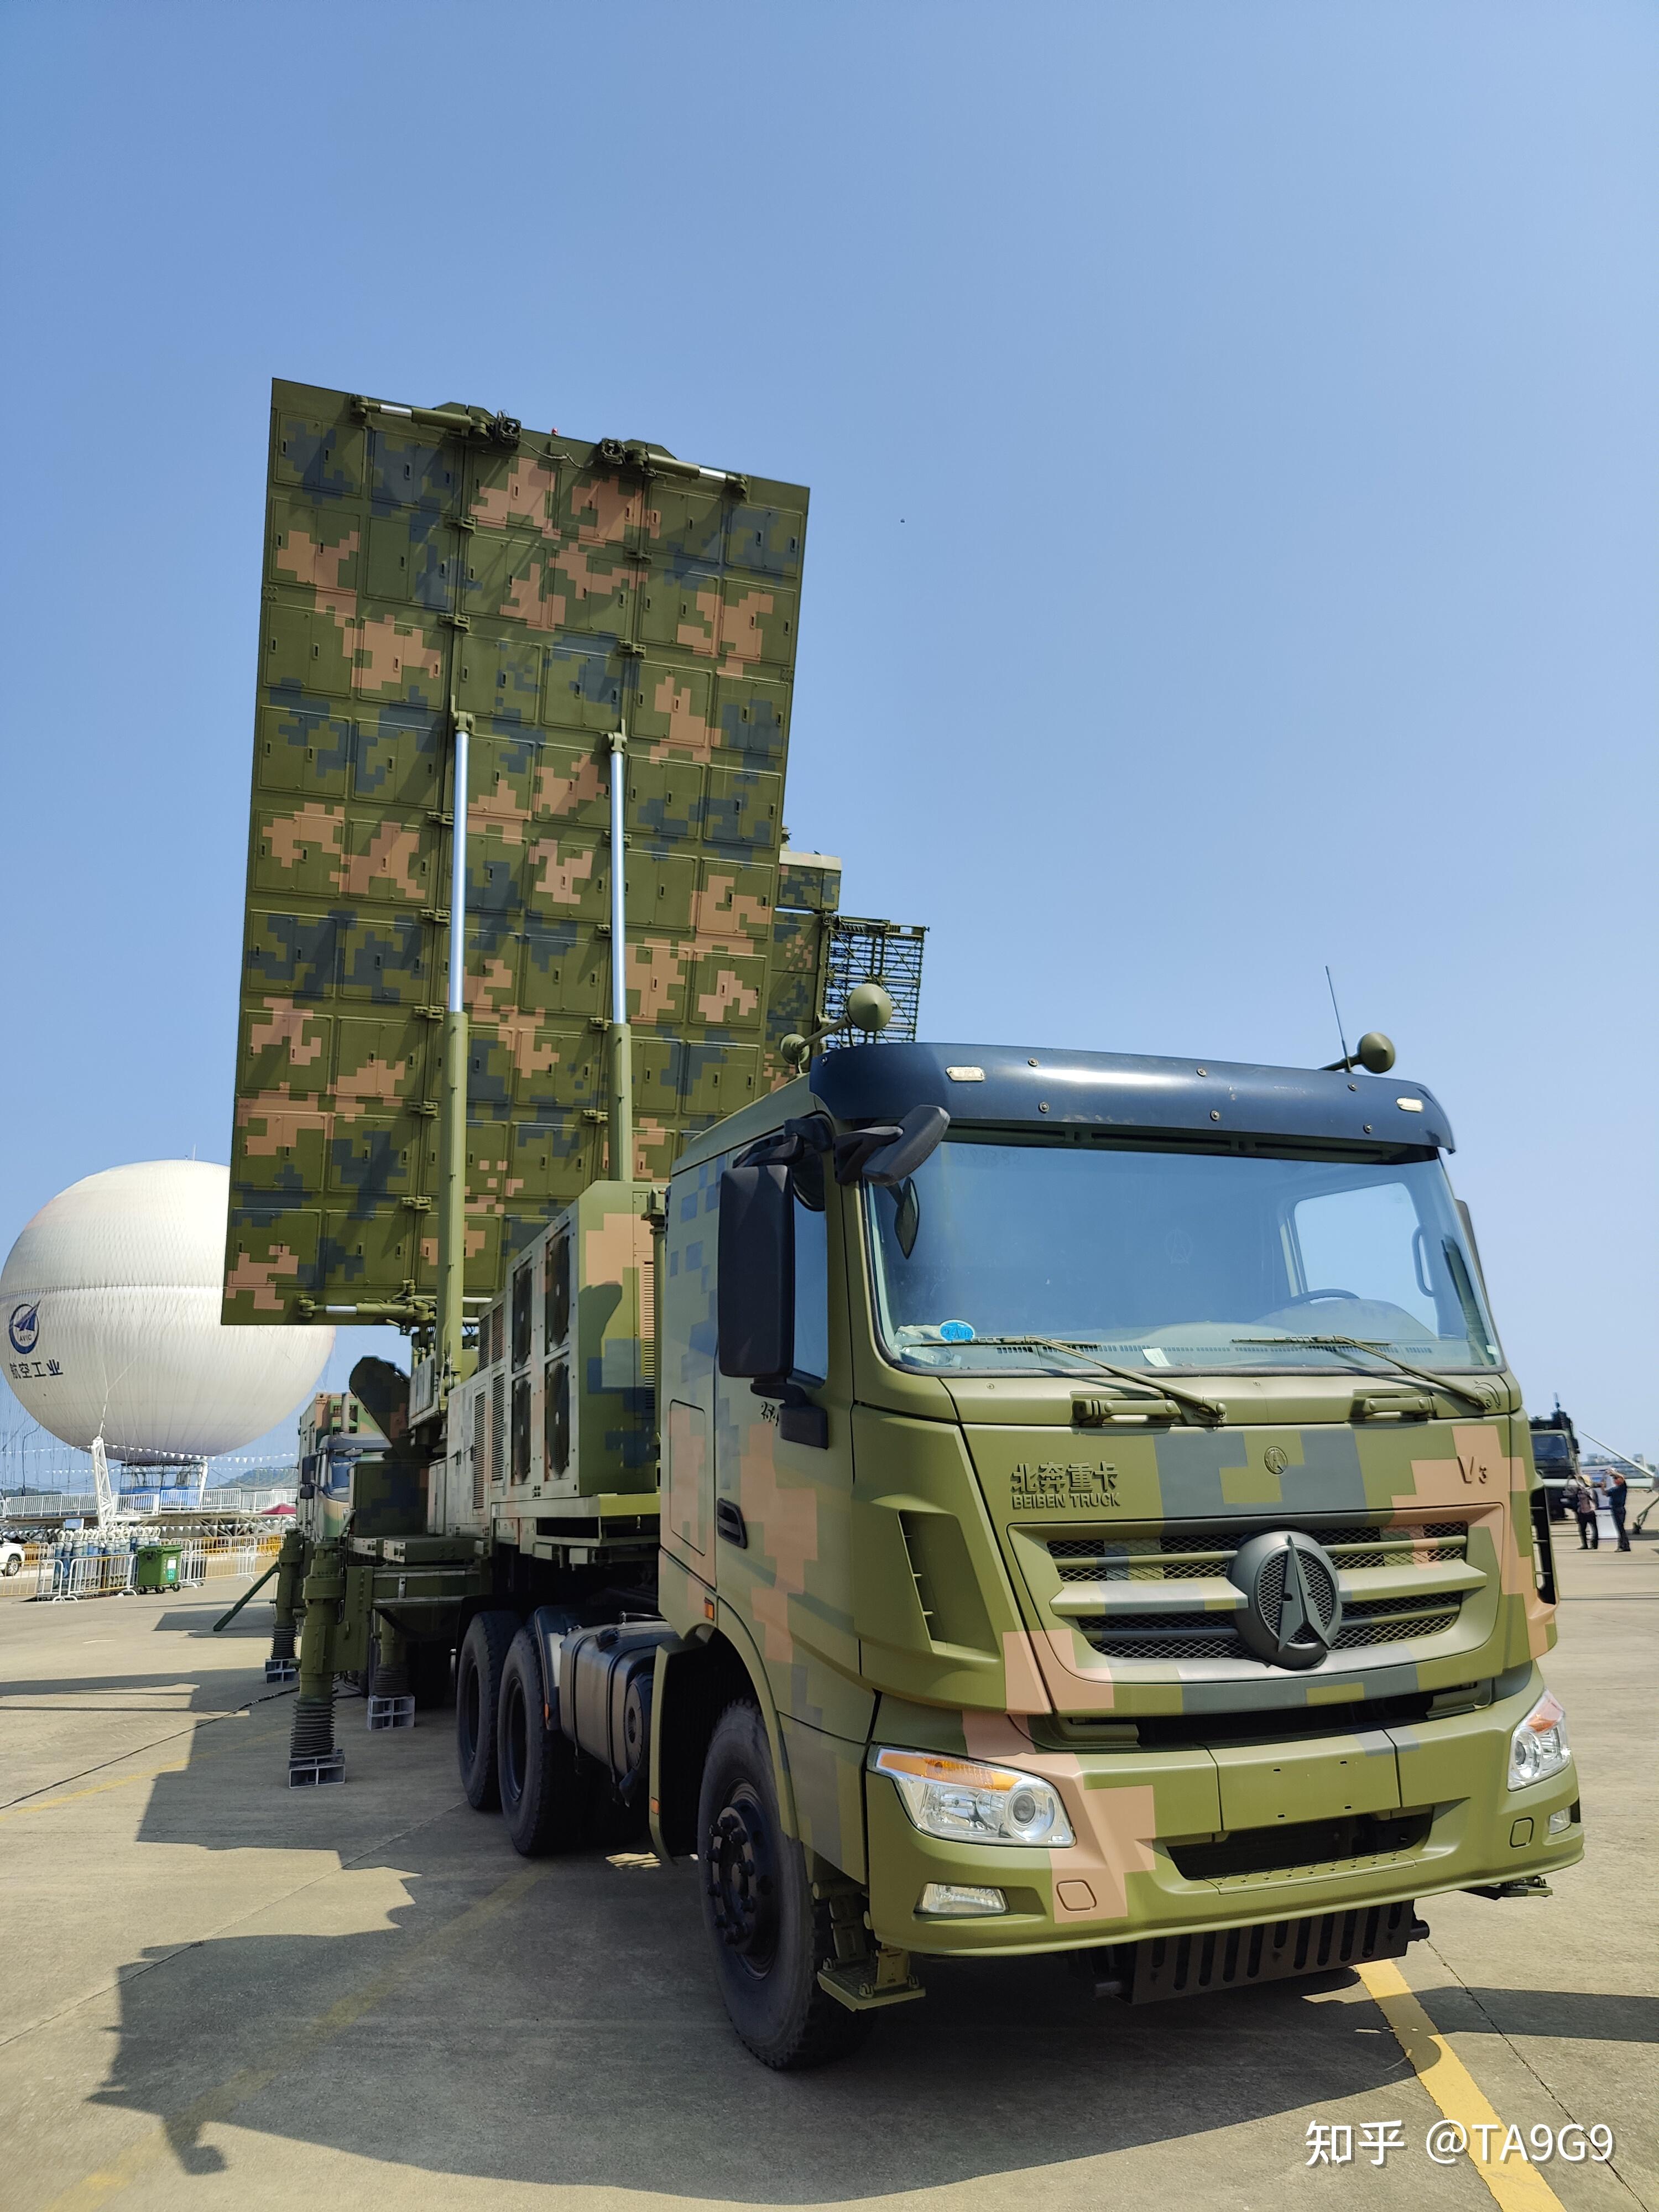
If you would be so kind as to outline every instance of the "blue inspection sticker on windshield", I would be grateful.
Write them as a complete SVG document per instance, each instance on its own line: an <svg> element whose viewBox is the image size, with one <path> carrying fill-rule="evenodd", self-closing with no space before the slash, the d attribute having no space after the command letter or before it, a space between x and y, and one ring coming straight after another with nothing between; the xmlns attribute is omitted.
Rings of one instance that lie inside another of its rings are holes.
<svg viewBox="0 0 1659 2212"><path fill-rule="evenodd" d="M948 1342L967 1342L974 1340L975 1333L972 1324L962 1320L950 1320L940 1324L939 1332L940 1339Z"/></svg>

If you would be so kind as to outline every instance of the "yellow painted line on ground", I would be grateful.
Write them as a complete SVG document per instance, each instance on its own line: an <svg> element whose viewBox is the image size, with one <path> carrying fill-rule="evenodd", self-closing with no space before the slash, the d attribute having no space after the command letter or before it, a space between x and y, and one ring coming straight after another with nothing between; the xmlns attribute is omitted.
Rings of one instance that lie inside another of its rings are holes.
<svg viewBox="0 0 1659 2212"><path fill-rule="evenodd" d="M411 1975L510 1907L550 1870L545 1863L522 1868L470 1908L418 1942L379 1975L310 2021L292 2024L258 2063L241 2069L175 2114L166 2115L107 2165L86 2175L49 2202L43 2212L94 2212L161 2162L194 2145L204 2128L228 2119L234 2112L373 2010Z"/></svg>
<svg viewBox="0 0 1659 2212"><path fill-rule="evenodd" d="M1467 2163L1480 2175L1503 2212L1565 2212L1559 2200L1535 2166L1514 2153L1506 2160L1498 2156L1506 2127L1476 2082L1439 2032L1394 1961L1363 1963L1357 1970L1369 1994L1378 2005L1411 2065L1444 2117L1465 2129L1468 2141ZM1493 2132L1484 2138L1475 2131L1484 2126ZM1483 2141L1489 2154L1480 2154Z"/></svg>
<svg viewBox="0 0 1659 2212"><path fill-rule="evenodd" d="M270 1741L279 1731L264 1731L257 1735L196 1754L192 1745L202 1729L224 1718L240 1717L252 1708L243 1708L225 1715L204 1716L191 1735L192 1749L161 1765L152 1765L76 1790L28 1800L0 1812L0 1824L44 1810L55 1809L98 1795L106 1794L163 1774L185 1771L207 1761L246 1747L250 1743Z"/></svg>

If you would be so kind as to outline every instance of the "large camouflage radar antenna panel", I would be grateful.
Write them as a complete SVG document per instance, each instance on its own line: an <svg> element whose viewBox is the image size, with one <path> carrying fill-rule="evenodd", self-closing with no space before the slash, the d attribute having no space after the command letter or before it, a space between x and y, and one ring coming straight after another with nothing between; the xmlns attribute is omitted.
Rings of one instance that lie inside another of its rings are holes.
<svg viewBox="0 0 1659 2212"><path fill-rule="evenodd" d="M401 1304L434 1287L454 711L473 717L467 808L466 998L470 1024L466 1290L482 1298L498 1288L503 1261L604 1169L609 962L609 735L626 724L629 1020L633 1025L637 1174L664 1177L684 1136L787 1077L768 1046L782 798L807 499L803 487L692 470L655 448L537 434L477 410L406 410L282 381L274 385L224 1319L292 1322L319 1304Z"/></svg>

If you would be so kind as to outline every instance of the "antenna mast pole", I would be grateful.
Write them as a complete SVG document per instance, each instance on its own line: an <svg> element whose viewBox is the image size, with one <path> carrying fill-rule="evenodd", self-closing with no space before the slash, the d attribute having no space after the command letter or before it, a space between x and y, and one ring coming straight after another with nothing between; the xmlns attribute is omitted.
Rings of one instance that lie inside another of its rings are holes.
<svg viewBox="0 0 1659 2212"><path fill-rule="evenodd" d="M1352 1056L1349 1054L1336 997L1330 967L1327 963L1325 969L1334 1013L1337 1020L1344 1066L1352 1066Z"/></svg>
<svg viewBox="0 0 1659 2212"><path fill-rule="evenodd" d="M610 1053L609 1175L612 1181L632 1183L634 1173L634 1127L631 1072L631 1038L628 1022L626 934L625 799L627 741L625 723L611 738L611 981L612 996Z"/></svg>
<svg viewBox="0 0 1659 2212"><path fill-rule="evenodd" d="M458 712L453 714L453 773L447 993L443 1052L444 1080L441 1099L441 1212L439 1219L439 1289L434 1346L441 1403L461 1376L462 1327L464 1316L466 1167L466 1119L469 1036L465 1000L465 945L467 805L471 716Z"/></svg>

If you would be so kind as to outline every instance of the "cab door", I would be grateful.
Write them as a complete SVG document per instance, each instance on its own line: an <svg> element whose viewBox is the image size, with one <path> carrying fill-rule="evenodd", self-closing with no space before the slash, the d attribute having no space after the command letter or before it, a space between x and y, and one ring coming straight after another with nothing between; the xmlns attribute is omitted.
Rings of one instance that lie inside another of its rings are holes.
<svg viewBox="0 0 1659 2212"><path fill-rule="evenodd" d="M704 1583L714 1584L714 1457L717 1220L720 1162L711 1162L674 1176L669 1187L663 1306L661 1392L663 1467L661 1541L665 1553Z"/></svg>
<svg viewBox="0 0 1659 2212"><path fill-rule="evenodd" d="M847 1197L823 1172L823 1155L811 1155L791 1176L795 1326L791 1396L802 1402L785 1436L776 1398L757 1395L749 1380L715 1374L714 1552L716 1586L746 1624L781 1713L817 1729L855 1735L867 1726L871 1698L858 1685L859 1657L851 1612L851 1371L846 1339L839 1207Z"/></svg>

